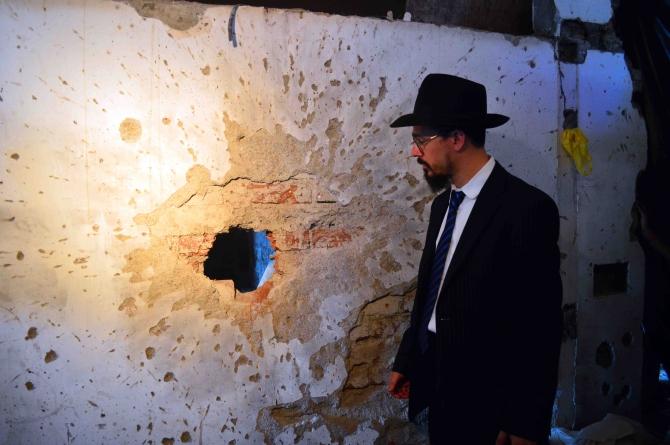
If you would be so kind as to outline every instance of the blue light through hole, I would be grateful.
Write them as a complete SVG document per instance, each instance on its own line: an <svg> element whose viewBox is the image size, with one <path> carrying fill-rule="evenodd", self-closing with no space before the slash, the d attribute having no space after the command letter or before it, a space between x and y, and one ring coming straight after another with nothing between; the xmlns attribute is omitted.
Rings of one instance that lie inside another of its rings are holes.
<svg viewBox="0 0 670 445"><path fill-rule="evenodd" d="M247 292L255 290L270 278L274 270L274 251L265 231L255 232L251 230L233 226L227 233L218 233L204 263L204 274L212 280L233 280L236 289L241 292Z"/></svg>
<svg viewBox="0 0 670 445"><path fill-rule="evenodd" d="M265 232L254 232L254 241L255 263L254 267L256 288L260 287L271 277L274 270L274 251L268 238Z"/></svg>

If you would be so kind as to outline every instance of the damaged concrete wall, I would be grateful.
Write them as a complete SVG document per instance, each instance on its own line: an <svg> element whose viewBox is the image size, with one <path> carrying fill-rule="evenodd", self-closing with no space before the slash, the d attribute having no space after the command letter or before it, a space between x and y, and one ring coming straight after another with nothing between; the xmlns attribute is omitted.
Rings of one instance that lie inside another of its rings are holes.
<svg viewBox="0 0 670 445"><path fill-rule="evenodd" d="M626 64L621 43L614 33L613 10L618 2L608 0L588 2L555 0L558 68L560 72L561 106L565 127L577 126L587 134L594 172L586 177L577 174L572 163L563 151L559 157L559 205L562 217L561 249L565 254L562 266L564 273L564 306L566 317L566 345L574 345L574 362L568 363L568 355L563 354L561 369L565 379L568 371L575 377L571 400L559 398L558 423L578 428L602 419L608 411L639 419L642 352L642 321L644 277L644 258L637 242L629 236L630 210L635 199L635 176L646 164L646 134L643 122L631 102L636 85Z"/></svg>
<svg viewBox="0 0 670 445"><path fill-rule="evenodd" d="M630 104L633 87L623 54L589 51L583 65L563 66L566 82L576 74L578 79L574 89L573 104L578 111L579 125L589 137L594 170L591 176L574 178L576 239L577 275L575 294L577 298L577 345L575 365L575 425L579 427L601 419L609 411L639 419L642 352L642 319L644 280L644 256L638 244L629 234L630 212L635 196L635 176L646 164L646 133L637 113Z"/></svg>
<svg viewBox="0 0 670 445"><path fill-rule="evenodd" d="M557 198L576 232L604 213L625 225L636 166L622 162L632 152L640 161L644 152L639 116L629 107L625 68L618 59L598 58L591 72L617 70L615 79L578 75L580 92L611 98L606 104L594 99L588 111L603 119L593 120L595 168L602 172L590 182L580 182L559 150L557 139L565 100L551 42L431 25L261 9L102 1L0 2L0 85L2 269L0 349L2 395L0 441L10 443L78 442L83 443L268 443L417 443L425 438L403 422L404 404L385 395L383 383L411 306L418 260L424 239L431 194L422 181L420 168L409 156L409 131L388 129L388 122L412 107L416 89L428 72L451 72L488 84L490 109L512 116L510 123L489 133L486 146L505 167ZM216 235L237 226L266 233L276 250L273 276L255 292L240 293L229 280L212 281L203 274L203 264ZM612 248L600 238L561 238L566 260L580 253L575 275L582 272L588 248L621 259L627 254L618 224ZM574 340L567 339L556 416L563 424L572 420ZM620 206L572 209L582 184L595 184L602 193L596 200L620 199ZM630 139L626 154L613 154L612 140ZM626 112L613 134L607 112ZM573 301L579 279L566 286L567 301ZM640 273L631 269L631 280L641 283Z"/></svg>

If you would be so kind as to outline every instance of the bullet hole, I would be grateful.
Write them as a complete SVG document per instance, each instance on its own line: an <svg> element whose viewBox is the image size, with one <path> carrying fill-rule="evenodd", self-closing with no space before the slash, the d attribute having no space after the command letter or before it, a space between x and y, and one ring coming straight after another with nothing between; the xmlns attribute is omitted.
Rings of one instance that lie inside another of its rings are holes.
<svg viewBox="0 0 670 445"><path fill-rule="evenodd" d="M319 365L315 365L312 370L312 374L316 381L323 379L324 375L324 371L323 367Z"/></svg>
<svg viewBox="0 0 670 445"><path fill-rule="evenodd" d="M145 350L145 353L148 360L152 360L155 355L155 348L151 347L147 347Z"/></svg>
<svg viewBox="0 0 670 445"><path fill-rule="evenodd" d="M626 293L628 288L628 262L622 262L620 263L602 264L593 266L593 295L596 297L604 297L613 295Z"/></svg>
<svg viewBox="0 0 670 445"><path fill-rule="evenodd" d="M163 438L161 442L162 445L174 445L174 438Z"/></svg>
<svg viewBox="0 0 670 445"><path fill-rule="evenodd" d="M30 327L27 332L25 339L26 340L31 340L37 337L37 328L35 327Z"/></svg>
<svg viewBox="0 0 670 445"><path fill-rule="evenodd" d="M240 365L250 365L253 363L245 356L247 355L241 355L236 361L234 365L234 372L237 373Z"/></svg>
<svg viewBox="0 0 670 445"><path fill-rule="evenodd" d="M34 390L34 384L30 381L29 381L25 383L25 385L27 390L30 391Z"/></svg>
<svg viewBox="0 0 670 445"><path fill-rule="evenodd" d="M139 141L142 133L142 128L141 124L137 119L131 118L125 118L119 126L119 131L121 139L125 142L129 143L133 143Z"/></svg>
<svg viewBox="0 0 670 445"><path fill-rule="evenodd" d="M24 258L25 257L23 252L22 251L18 251L16 255L16 258L18 261L22 261Z"/></svg>
<svg viewBox="0 0 670 445"><path fill-rule="evenodd" d="M607 342L602 342L598 347L596 351L596 363L603 368L607 369L611 367L614 359L614 352L612 346Z"/></svg>
<svg viewBox="0 0 670 445"><path fill-rule="evenodd" d="M238 227L232 227L229 232L217 234L204 265L204 275L213 280L233 280L236 289L241 292L248 292L256 289L269 279L273 272L274 266L274 251L266 233L262 231L258 232Z"/></svg>
<svg viewBox="0 0 670 445"><path fill-rule="evenodd" d="M623 385L623 386L620 392L614 395L614 399L613 400L615 405L620 406L623 402L624 400L629 398L631 391L631 389L629 385Z"/></svg>
<svg viewBox="0 0 670 445"><path fill-rule="evenodd" d="M191 442L191 436L189 432L187 431L185 431L181 433L180 439L182 443L186 443Z"/></svg>
<svg viewBox="0 0 670 445"><path fill-rule="evenodd" d="M173 372L166 372L166 373L163 378L164 383L165 382L169 382L175 380L175 378Z"/></svg>
<svg viewBox="0 0 670 445"><path fill-rule="evenodd" d="M604 382L601 387L601 392L603 396L607 396L609 394L611 387L609 383L608 382Z"/></svg>
<svg viewBox="0 0 670 445"><path fill-rule="evenodd" d="M628 347L632 344L633 338L632 334L629 332L627 332L622 336L621 341L624 346Z"/></svg>
<svg viewBox="0 0 670 445"><path fill-rule="evenodd" d="M55 361L58 357L57 353L55 351L51 350L47 352L44 359L45 362L48 363Z"/></svg>

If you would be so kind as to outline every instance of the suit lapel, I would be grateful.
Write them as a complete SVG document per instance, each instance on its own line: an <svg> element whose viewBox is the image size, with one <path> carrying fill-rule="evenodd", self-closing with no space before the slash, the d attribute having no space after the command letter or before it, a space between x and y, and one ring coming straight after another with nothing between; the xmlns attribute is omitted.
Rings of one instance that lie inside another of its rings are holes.
<svg viewBox="0 0 670 445"><path fill-rule="evenodd" d="M492 172L478 196L459 241L451 261L449 267L442 290L443 291L447 288L447 284L465 260L481 234L493 218L501 203L500 196L504 190L508 174L503 167L496 163Z"/></svg>
<svg viewBox="0 0 670 445"><path fill-rule="evenodd" d="M431 215L431 219L429 225L427 237L427 245L424 247L430 250L428 250L431 260L435 252L437 239L443 220L448 208L450 192L452 188L449 188L436 198L434 215Z"/></svg>
<svg viewBox="0 0 670 445"><path fill-rule="evenodd" d="M419 270L417 285L417 295L420 299L424 293L423 291L428 282L436 247L437 236L448 207L450 188L435 198L434 205L431 212L426 238L426 242L421 259Z"/></svg>

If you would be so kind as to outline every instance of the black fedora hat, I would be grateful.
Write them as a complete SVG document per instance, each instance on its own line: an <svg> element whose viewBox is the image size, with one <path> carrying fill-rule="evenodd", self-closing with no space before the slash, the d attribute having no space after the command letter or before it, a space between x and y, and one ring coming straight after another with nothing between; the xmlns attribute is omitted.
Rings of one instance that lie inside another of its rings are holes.
<svg viewBox="0 0 670 445"><path fill-rule="evenodd" d="M493 128L502 125L508 121L509 117L499 114L493 114L487 113L487 105L486 90L483 85L466 79L451 75L434 73L428 75L423 81L419 89L413 113L404 115L395 120L390 127L400 127L422 125L437 128L460 126L471 128Z"/></svg>

